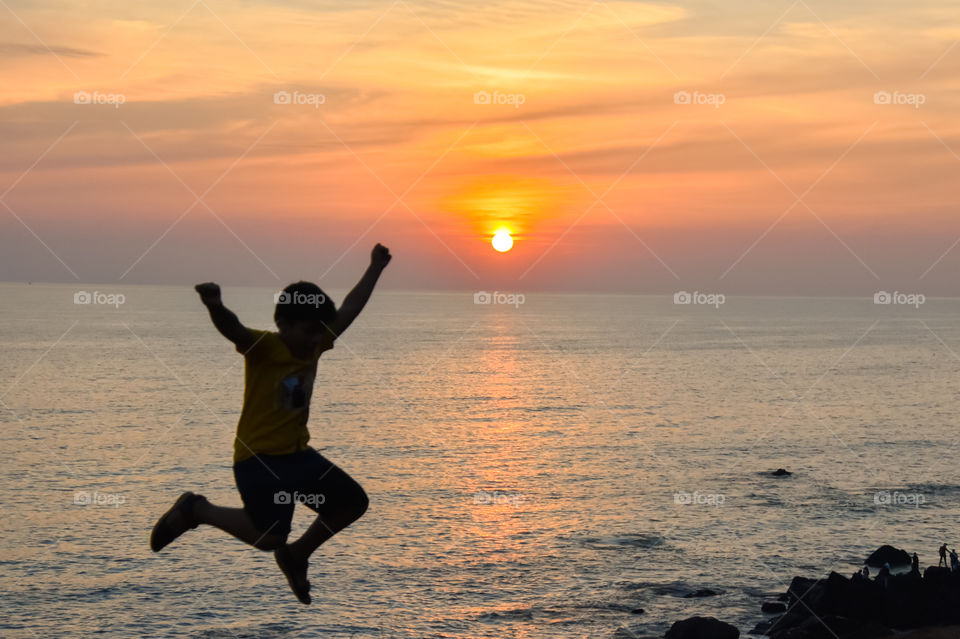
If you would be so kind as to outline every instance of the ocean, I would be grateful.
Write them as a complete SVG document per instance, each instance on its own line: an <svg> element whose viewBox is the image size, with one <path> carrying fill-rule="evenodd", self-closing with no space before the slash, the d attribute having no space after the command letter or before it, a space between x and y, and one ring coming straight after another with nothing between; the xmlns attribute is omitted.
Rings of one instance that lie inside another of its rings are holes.
<svg viewBox="0 0 960 639"><path fill-rule="evenodd" d="M191 287L0 284L0 416L2 445L0 567L2 637L89 637L620 638L659 637L673 621L696 615L713 615L748 632L759 619L763 598L786 589L792 576L854 572L873 549L886 543L919 553L922 565L935 564L939 544L958 545L957 385L960 379L960 300L928 299L921 304L875 304L873 298L756 298L729 296L720 304L676 304L673 295L501 294L477 300L474 292L377 291L361 317L320 361L311 410L311 444L361 482L371 500L366 516L319 548L310 565L314 604L297 603L268 552L257 551L213 528L191 530L158 555L147 547L151 526L183 490L199 491L217 504L239 506L231 469L232 439L242 400L243 360L214 329ZM273 290L224 287L224 301L251 328L272 328ZM294 535L308 525L311 513L300 507L294 519ZM717 595L684 598L702 588Z"/></svg>

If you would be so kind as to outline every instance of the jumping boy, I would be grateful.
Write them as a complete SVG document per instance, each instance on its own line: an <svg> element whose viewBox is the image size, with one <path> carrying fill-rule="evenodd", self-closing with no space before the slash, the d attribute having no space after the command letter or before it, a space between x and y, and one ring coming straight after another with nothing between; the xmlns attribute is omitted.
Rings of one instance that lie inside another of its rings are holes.
<svg viewBox="0 0 960 639"><path fill-rule="evenodd" d="M219 286L211 282L195 286L217 330L234 344L245 359L245 385L243 406L234 443L234 477L244 505L242 509L214 505L201 495L186 491L157 522L149 539L152 551L159 551L189 529L205 524L214 526L259 549L272 551L294 594L304 605L311 602L307 572L309 556L329 538L358 519L368 507L368 497L357 482L310 446L307 425L310 400L318 359L362 311L391 256L387 248L377 243L372 252L370 266L338 309L318 286L304 281L287 286L277 299L274 317L278 333L245 328L234 314L222 304ZM316 518L299 539L287 544L295 503L302 502L318 513Z"/></svg>

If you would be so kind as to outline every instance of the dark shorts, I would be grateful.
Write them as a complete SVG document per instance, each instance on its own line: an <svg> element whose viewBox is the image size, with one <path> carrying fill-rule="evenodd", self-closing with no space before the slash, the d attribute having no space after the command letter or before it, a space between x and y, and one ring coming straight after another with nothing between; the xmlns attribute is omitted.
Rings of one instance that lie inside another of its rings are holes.
<svg viewBox="0 0 960 639"><path fill-rule="evenodd" d="M271 455L259 454L234 464L234 475L245 509L258 529L266 535L281 535L285 537L289 534L295 505L299 503L307 506L322 515L326 512L334 514L345 509L355 509L358 501L362 501L364 511L366 507L366 495L360 486L349 475L312 448L288 455Z"/></svg>

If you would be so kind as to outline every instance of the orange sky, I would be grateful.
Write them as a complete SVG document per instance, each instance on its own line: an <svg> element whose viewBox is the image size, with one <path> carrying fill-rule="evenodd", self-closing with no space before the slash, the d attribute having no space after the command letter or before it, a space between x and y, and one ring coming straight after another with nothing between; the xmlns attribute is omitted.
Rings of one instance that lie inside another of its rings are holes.
<svg viewBox="0 0 960 639"><path fill-rule="evenodd" d="M662 291L686 288L781 294L863 293L888 287L955 296L951 273L960 263L960 224L955 209L960 150L956 112L960 65L960 7L944 3L706 3L563 2L425 3L378 1L350 3L207 2L199 0L148 6L123 2L10 4L0 25L0 140L0 280L187 283L215 277L228 284L273 284L308 277L343 286L354 279L374 241L386 243L398 257L390 272L390 287ZM515 248L504 255L490 249L489 236L502 225L515 232ZM287 92L302 104L276 103L275 93ZM106 103L75 104L77 92ZM502 103L485 104L476 93L484 92Z"/></svg>

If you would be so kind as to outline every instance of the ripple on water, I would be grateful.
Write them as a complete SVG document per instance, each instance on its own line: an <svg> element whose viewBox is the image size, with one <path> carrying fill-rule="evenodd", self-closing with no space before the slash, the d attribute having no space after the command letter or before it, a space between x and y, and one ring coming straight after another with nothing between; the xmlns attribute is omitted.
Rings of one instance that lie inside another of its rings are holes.
<svg viewBox="0 0 960 639"><path fill-rule="evenodd" d="M291 637L295 632L303 630L292 624L280 623L266 623L264 624L247 625L237 624L212 628L199 628L192 636L202 639L265 639Z"/></svg>
<svg viewBox="0 0 960 639"><path fill-rule="evenodd" d="M623 535L616 535L592 537L583 538L580 542L583 546L595 549L649 548L663 548L666 544L666 539L660 535L652 534L625 534Z"/></svg>

